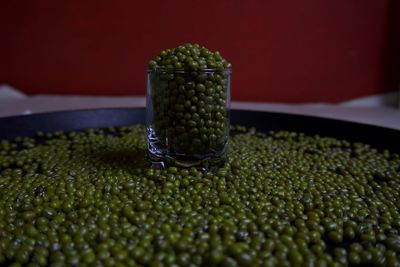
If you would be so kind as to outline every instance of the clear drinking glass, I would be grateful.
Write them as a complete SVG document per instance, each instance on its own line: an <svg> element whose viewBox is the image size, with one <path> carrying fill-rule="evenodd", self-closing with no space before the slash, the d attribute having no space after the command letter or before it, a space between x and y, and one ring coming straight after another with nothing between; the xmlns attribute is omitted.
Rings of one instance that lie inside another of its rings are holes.
<svg viewBox="0 0 400 267"><path fill-rule="evenodd" d="M231 69L180 70L160 68L148 69L147 78L147 135L148 155L154 166L164 167L169 166L195 167L205 170L212 170L223 164L225 160L229 133L230 99L230 87Z"/></svg>

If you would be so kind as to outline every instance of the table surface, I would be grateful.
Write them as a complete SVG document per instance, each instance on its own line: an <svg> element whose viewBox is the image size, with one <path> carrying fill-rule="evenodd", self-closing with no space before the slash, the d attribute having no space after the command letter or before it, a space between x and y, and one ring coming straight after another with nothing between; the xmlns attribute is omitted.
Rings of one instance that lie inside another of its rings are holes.
<svg viewBox="0 0 400 267"><path fill-rule="evenodd" d="M103 108L136 107L144 107L146 100L144 96L108 97L104 96L71 96L49 95L26 96L12 88L11 87L0 87L0 117L57 111ZM238 102L232 101L231 108L236 109L266 111L305 115L337 119L362 123L391 128L400 130L400 110L393 107L378 105L363 106L351 104L321 104L317 103L303 104L266 103L252 102Z"/></svg>

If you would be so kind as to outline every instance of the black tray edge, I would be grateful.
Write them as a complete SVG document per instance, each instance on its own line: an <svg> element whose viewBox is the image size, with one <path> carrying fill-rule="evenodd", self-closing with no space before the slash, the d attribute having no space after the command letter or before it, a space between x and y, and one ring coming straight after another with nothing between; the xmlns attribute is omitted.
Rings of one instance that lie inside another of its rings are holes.
<svg viewBox="0 0 400 267"><path fill-rule="evenodd" d="M246 110L242 109L231 109L231 124L240 124L249 127L254 127L261 132L284 130L302 132L306 134L326 136L357 142L367 143L377 148L388 149L394 152L400 153L400 131L396 129L350 121L314 116L275 112ZM145 124L145 107L131 108L120 108L81 109L77 110L57 111L5 117L0 118L0 139L12 139L18 136L32 136L39 130L43 132L65 130L65 131L78 130L89 128L102 128L110 126L123 126L140 123Z"/></svg>

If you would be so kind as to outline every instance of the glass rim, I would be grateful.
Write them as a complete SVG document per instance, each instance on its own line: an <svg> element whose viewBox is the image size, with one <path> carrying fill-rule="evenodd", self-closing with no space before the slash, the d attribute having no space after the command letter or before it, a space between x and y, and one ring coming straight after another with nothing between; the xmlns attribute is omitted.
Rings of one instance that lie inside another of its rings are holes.
<svg viewBox="0 0 400 267"><path fill-rule="evenodd" d="M220 69L215 68L195 69L182 69L184 68L178 69L176 68L168 69L164 67L157 67L153 68L147 68L147 72L149 73L156 72L177 73L188 73L192 72L211 73L222 72L226 73L230 73L232 72L231 68L218 68Z"/></svg>

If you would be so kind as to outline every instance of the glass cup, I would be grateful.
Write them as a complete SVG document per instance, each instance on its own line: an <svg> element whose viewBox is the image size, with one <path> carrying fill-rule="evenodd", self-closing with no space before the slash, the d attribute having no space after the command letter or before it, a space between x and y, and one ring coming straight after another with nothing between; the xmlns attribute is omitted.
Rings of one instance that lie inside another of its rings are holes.
<svg viewBox="0 0 400 267"><path fill-rule="evenodd" d="M214 170L225 162L228 141L230 120L230 87L231 69L182 70L157 68L147 70L147 135L148 155L154 167L164 168L169 166L194 167L203 170Z"/></svg>

